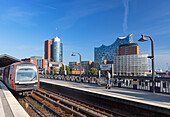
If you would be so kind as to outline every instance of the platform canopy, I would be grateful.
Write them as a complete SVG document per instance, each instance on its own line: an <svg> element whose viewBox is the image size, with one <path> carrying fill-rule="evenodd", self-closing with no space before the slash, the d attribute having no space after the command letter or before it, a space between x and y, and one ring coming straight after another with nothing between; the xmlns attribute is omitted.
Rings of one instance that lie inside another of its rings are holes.
<svg viewBox="0 0 170 117"><path fill-rule="evenodd" d="M22 61L18 59L8 55L4 54L2 55L0 55L0 67L4 67L11 64L17 62L19 62Z"/></svg>

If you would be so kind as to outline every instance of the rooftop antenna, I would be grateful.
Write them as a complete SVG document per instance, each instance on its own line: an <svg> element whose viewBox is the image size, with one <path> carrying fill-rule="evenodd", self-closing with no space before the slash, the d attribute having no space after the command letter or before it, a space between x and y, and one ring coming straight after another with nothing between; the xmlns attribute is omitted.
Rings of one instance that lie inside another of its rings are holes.
<svg viewBox="0 0 170 117"><path fill-rule="evenodd" d="M57 35L57 27L56 29L56 37Z"/></svg>

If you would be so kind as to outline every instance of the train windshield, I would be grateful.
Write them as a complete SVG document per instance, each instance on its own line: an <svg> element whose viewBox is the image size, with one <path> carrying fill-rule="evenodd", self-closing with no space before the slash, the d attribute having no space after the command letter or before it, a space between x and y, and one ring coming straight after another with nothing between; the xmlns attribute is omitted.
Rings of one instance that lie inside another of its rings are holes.
<svg viewBox="0 0 170 117"><path fill-rule="evenodd" d="M20 64L16 65L16 81L23 81L21 82L28 81L33 81L38 80L37 66L33 64L27 64L29 63L25 64Z"/></svg>

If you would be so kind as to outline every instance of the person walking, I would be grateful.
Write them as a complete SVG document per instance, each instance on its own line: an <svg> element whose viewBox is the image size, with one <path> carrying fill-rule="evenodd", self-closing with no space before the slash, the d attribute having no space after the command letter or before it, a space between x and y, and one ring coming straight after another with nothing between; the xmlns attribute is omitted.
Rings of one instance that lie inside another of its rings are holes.
<svg viewBox="0 0 170 117"><path fill-rule="evenodd" d="M106 89L109 88L107 89L111 89L110 85L111 75L109 71L110 70L107 70L106 79L107 80Z"/></svg>

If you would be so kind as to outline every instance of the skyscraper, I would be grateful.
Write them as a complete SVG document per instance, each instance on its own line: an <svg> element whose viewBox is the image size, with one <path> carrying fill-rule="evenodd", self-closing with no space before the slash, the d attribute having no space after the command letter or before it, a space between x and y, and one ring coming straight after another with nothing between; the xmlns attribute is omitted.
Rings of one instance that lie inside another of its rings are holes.
<svg viewBox="0 0 170 117"><path fill-rule="evenodd" d="M45 43L45 53L44 58L48 60L49 61L51 61L52 58L51 54L52 50L51 49L52 45L52 41L50 40L46 40Z"/></svg>
<svg viewBox="0 0 170 117"><path fill-rule="evenodd" d="M60 39L56 36L56 37L51 40L46 40L45 43L45 57L43 58L48 59L49 62L52 62L50 61L55 62L63 62L63 44L62 44Z"/></svg>
<svg viewBox="0 0 170 117"><path fill-rule="evenodd" d="M57 37L53 38L52 42L53 40L52 49L52 61L55 62L63 62L63 44L62 44L60 39L56 36Z"/></svg>

